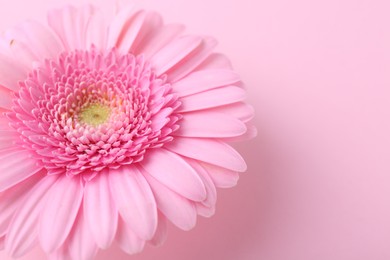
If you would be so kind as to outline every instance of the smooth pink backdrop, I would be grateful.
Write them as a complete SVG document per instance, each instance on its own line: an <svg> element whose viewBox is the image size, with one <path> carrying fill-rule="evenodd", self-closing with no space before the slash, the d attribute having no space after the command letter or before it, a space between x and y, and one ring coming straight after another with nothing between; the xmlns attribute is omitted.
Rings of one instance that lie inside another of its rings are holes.
<svg viewBox="0 0 390 260"><path fill-rule="evenodd" d="M171 226L167 242L160 248L149 247L141 254L127 259L144 260L160 259L201 260L390 260L390 29L389 0L333 0L323 1L301 0L198 0L190 1L168 0L139 1L139 6L160 11L167 21L186 23L189 32L216 36L220 42L218 50L227 54L247 85L250 101L257 109L256 122L259 132L259 138L236 146L248 161L249 171L242 176L238 186L233 189L219 191L219 200L216 215L209 219L200 218L194 231L184 232ZM61 3L77 1L21 0L0 0L0 29L7 28L28 17L42 20L48 6L57 6ZM98 260L128 258L115 247L99 254ZM21 259L43 259L43 253L37 249ZM0 259L8 259L2 251Z"/></svg>

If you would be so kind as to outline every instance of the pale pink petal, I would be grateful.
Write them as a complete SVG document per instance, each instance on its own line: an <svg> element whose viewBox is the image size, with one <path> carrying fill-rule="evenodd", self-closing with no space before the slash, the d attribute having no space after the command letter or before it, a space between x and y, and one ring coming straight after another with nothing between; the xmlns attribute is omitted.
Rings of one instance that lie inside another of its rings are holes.
<svg viewBox="0 0 390 260"><path fill-rule="evenodd" d="M10 90L16 91L20 90L19 89L18 81L24 80L27 75L27 73L22 66L19 65L13 60L9 57L1 53L0 54L0 85Z"/></svg>
<svg viewBox="0 0 390 260"><path fill-rule="evenodd" d="M19 139L18 133L15 131L8 131L0 130L0 149L10 148L14 146L15 146L16 141Z"/></svg>
<svg viewBox="0 0 390 260"><path fill-rule="evenodd" d="M71 178L65 175L62 175L55 185L48 191L48 199L40 217L39 236L42 248L47 252L52 252L60 247L67 237L75 221L83 196L83 187L78 176Z"/></svg>
<svg viewBox="0 0 390 260"><path fill-rule="evenodd" d="M178 110L178 112L184 112L195 111L210 108L216 107L242 101L246 98L246 94L245 90L239 87L233 86L229 86L225 87L219 88L187 96L180 99L182 103L181 107Z"/></svg>
<svg viewBox="0 0 390 260"><path fill-rule="evenodd" d="M12 107L13 103L12 104L13 95L13 91L10 90L2 86L0 86L0 107L2 108L9 109Z"/></svg>
<svg viewBox="0 0 390 260"><path fill-rule="evenodd" d="M116 241L117 241L119 246L122 250L128 254L135 254L140 253L143 249L145 245L145 240L139 238L132 229L128 222L125 222L121 217L119 220L118 232L117 230Z"/></svg>
<svg viewBox="0 0 390 260"><path fill-rule="evenodd" d="M140 51L139 50L139 49L144 47L153 36L154 35L158 34L159 32L163 27L163 22L162 18L158 13L150 11L146 11L146 16L141 29L139 30L138 34L131 47L130 52L138 54L144 53Z"/></svg>
<svg viewBox="0 0 390 260"><path fill-rule="evenodd" d="M140 32L142 27L145 22L146 18L147 15L145 11L139 11L132 16L131 20L128 21L122 31L117 40L115 47L117 47L120 52L124 53L128 53L132 47L137 37Z"/></svg>
<svg viewBox="0 0 390 260"><path fill-rule="evenodd" d="M41 170L43 168L36 161L36 160L32 158L31 153L25 150L20 150L18 147L7 153L0 156L0 192L3 191L24 180Z"/></svg>
<svg viewBox="0 0 390 260"><path fill-rule="evenodd" d="M184 60L171 69L168 74L168 79L171 83L179 80L191 72L208 57L209 57L211 53L217 44L217 42L214 38L210 37L204 37L202 42L199 47L195 50Z"/></svg>
<svg viewBox="0 0 390 260"><path fill-rule="evenodd" d="M158 214L158 224L154 237L149 241L148 241L151 245L155 246L159 246L163 244L165 241L167 237L167 220L165 216L160 212Z"/></svg>
<svg viewBox="0 0 390 260"><path fill-rule="evenodd" d="M190 74L186 77L172 84L172 87L175 92L177 92L180 97L187 96L192 94L199 93L204 91L209 90L223 86L230 85L236 83L240 81L240 77L233 71L229 70L222 70L210 70L196 71Z"/></svg>
<svg viewBox="0 0 390 260"><path fill-rule="evenodd" d="M99 9L92 7L92 11L89 18L87 25L85 39L87 48L91 47L93 45L99 49L102 50L105 48L107 33L105 29L106 27L106 23L104 17L102 13Z"/></svg>
<svg viewBox="0 0 390 260"><path fill-rule="evenodd" d="M20 206L22 202L25 198L29 191L36 183L42 179L46 172L42 171L34 175L22 182L5 191L0 194L0 236L5 235L10 224L13 216L15 212Z"/></svg>
<svg viewBox="0 0 390 260"><path fill-rule="evenodd" d="M199 47L202 42L202 38L194 36L183 36L174 40L168 44L156 53L150 60L154 67L155 71L158 76L163 74L182 60L188 55L192 52L198 47Z"/></svg>
<svg viewBox="0 0 390 260"><path fill-rule="evenodd" d="M122 167L116 170L111 169L109 175L111 190L114 199L117 204L119 212L124 220L129 226L140 238L148 240L152 238L157 226L157 209L155 200L148 184L145 179L136 167L132 166L128 167Z"/></svg>
<svg viewBox="0 0 390 260"><path fill-rule="evenodd" d="M117 227L118 211L115 202L110 193L110 188L108 175L108 171L103 171L98 174L90 181L85 184L84 199L84 214L86 219L86 223L89 227L96 242L99 247L105 249L110 246L115 237Z"/></svg>
<svg viewBox="0 0 390 260"><path fill-rule="evenodd" d="M5 236L6 235L0 237L0 250L4 250L5 246Z"/></svg>
<svg viewBox="0 0 390 260"><path fill-rule="evenodd" d="M231 70L234 68L233 67L230 60L223 54L219 53L213 53L201 64L195 69L198 71L200 71L212 69L226 69Z"/></svg>
<svg viewBox="0 0 390 260"><path fill-rule="evenodd" d="M48 260L74 260L70 255L67 244L66 243L63 245L58 249L53 252L49 253L48 256Z"/></svg>
<svg viewBox="0 0 390 260"><path fill-rule="evenodd" d="M233 137L243 135L246 131L246 127L244 123L237 119L229 115L221 113L216 113L205 111L199 111L195 112L181 114L184 116L180 122L180 129L173 134L179 136L192 137L222 138L229 137Z"/></svg>
<svg viewBox="0 0 390 260"><path fill-rule="evenodd" d="M124 28L125 28L130 20L131 20L134 13L133 5L126 5L114 18L109 26L107 40L107 48L111 48L116 46Z"/></svg>
<svg viewBox="0 0 390 260"><path fill-rule="evenodd" d="M150 151L141 163L140 163L147 173L169 188L181 195L189 199L196 201L201 201L205 199L206 195L206 191L202 181L194 169L178 155L162 148Z"/></svg>
<svg viewBox="0 0 390 260"><path fill-rule="evenodd" d="M148 59L167 44L180 35L184 30L184 26L179 24L169 24L155 30L153 34L152 33L147 37L146 37L142 46L140 44L137 49L137 53L141 53Z"/></svg>
<svg viewBox="0 0 390 260"><path fill-rule="evenodd" d="M197 214L196 209L193 203L187 199L174 192L148 174L146 172L144 175L151 187L155 196L158 208L171 222L181 229L186 230L190 230L195 226Z"/></svg>
<svg viewBox="0 0 390 260"><path fill-rule="evenodd" d="M215 108L210 109L207 111L214 112L215 112L227 114L239 119L244 123L248 122L253 119L254 115L254 110L252 106L243 102L238 102L236 103L227 105Z"/></svg>
<svg viewBox="0 0 390 260"><path fill-rule="evenodd" d="M235 171L241 172L245 171L247 167L245 162L238 152L231 147L225 143L211 139L191 138L179 137L175 137L174 141L165 145L167 149L184 156L201 161L207 162L221 167Z"/></svg>
<svg viewBox="0 0 390 260"><path fill-rule="evenodd" d="M10 131L14 130L10 125L10 121L7 117L6 115L3 115L1 109L0 110L0 130L3 131Z"/></svg>
<svg viewBox="0 0 390 260"><path fill-rule="evenodd" d="M197 214L203 217L210 217L214 215L215 213L215 206L208 206L201 203L196 203L196 206Z"/></svg>
<svg viewBox="0 0 390 260"><path fill-rule="evenodd" d="M13 257L19 257L23 255L35 245L38 232L38 226L39 216L44 205L46 199L48 195L47 192L57 180L57 176L49 176L45 177L33 187L31 191L28 192L26 198L15 213L15 216L9 226L9 229L7 233L5 244L5 248L9 255Z"/></svg>
<svg viewBox="0 0 390 260"><path fill-rule="evenodd" d="M204 163L200 163L203 167L208 173L210 177L213 181L216 187L221 188L229 188L234 187L237 183L239 179L239 175L237 172L229 170L210 164Z"/></svg>
<svg viewBox="0 0 390 260"><path fill-rule="evenodd" d="M252 139L256 137L258 133L256 126L250 123L247 123L246 126L247 126L247 130L246 133L240 136L228 138L223 138L223 141L227 142L231 142L246 141Z"/></svg>
<svg viewBox="0 0 390 260"><path fill-rule="evenodd" d="M65 243L72 259L89 260L93 259L98 252L98 248L95 242L98 238L91 233L90 224L86 218L82 206L81 206L77 217L75 223L69 236ZM96 217L99 217L100 214L105 214L102 212L96 212ZM96 200L100 199L97 196Z"/></svg>

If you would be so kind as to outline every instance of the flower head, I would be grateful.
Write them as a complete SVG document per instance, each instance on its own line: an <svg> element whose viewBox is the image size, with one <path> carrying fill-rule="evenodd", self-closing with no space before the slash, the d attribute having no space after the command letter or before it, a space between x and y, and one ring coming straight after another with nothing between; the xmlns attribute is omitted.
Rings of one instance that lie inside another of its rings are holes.
<svg viewBox="0 0 390 260"><path fill-rule="evenodd" d="M240 155L225 142L252 137L256 130L248 124L254 111L243 102L245 95L239 77L231 68L229 61L223 55L212 53L217 42L211 37L183 36L181 25L165 25L158 14L126 7L107 23L97 7L89 6L78 8L69 6L49 13L47 26L31 21L5 33L0 45L0 242L14 258L23 255L38 242L49 256L76 259L92 259L99 248L108 248L115 239L122 249L130 254L141 252L146 243L161 244L165 238L166 218L183 230L190 230L195 224L197 214L210 217L214 212L216 197L216 187L230 187L236 184L239 172L245 171L246 165Z"/></svg>

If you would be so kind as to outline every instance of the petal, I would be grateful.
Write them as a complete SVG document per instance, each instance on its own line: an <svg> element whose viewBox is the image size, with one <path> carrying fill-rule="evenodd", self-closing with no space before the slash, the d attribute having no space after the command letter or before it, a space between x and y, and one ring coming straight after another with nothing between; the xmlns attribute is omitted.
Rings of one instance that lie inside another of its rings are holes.
<svg viewBox="0 0 390 260"><path fill-rule="evenodd" d="M125 28L127 24L132 18L134 11L133 5L129 5L124 6L123 8L114 18L111 23L108 30L107 43L107 48L111 48L116 46L124 28Z"/></svg>
<svg viewBox="0 0 390 260"><path fill-rule="evenodd" d="M169 150L184 156L219 166L234 171L242 172L246 171L247 166L245 162L238 152L231 147L225 143L218 141L214 140L197 138L193 138L175 137L174 141L165 145L165 148Z"/></svg>
<svg viewBox="0 0 390 260"><path fill-rule="evenodd" d="M217 44L217 42L214 38L210 37L205 37L202 42L198 48L179 64L172 68L168 75L168 82L174 82L179 80L190 73L208 57L209 57L211 53Z"/></svg>
<svg viewBox="0 0 390 260"><path fill-rule="evenodd" d="M46 171L42 171L36 174L29 178L24 181L1 193L0 198L0 236L5 235L11 222L13 216L15 212L20 206L23 201L31 188L39 181L41 180Z"/></svg>
<svg viewBox="0 0 390 260"><path fill-rule="evenodd" d="M100 50L104 50L105 48L107 34L105 30L106 26L105 20L103 15L101 11L96 8L92 7L91 6L92 10L87 24L86 33L86 48L88 48L92 46L93 45L99 49Z"/></svg>
<svg viewBox="0 0 390 260"><path fill-rule="evenodd" d="M159 246L163 244L167 237L167 221L165 216L160 212L158 214L158 224L154 237L148 242L154 246Z"/></svg>
<svg viewBox="0 0 390 260"><path fill-rule="evenodd" d="M175 39L160 50L152 57L150 61L154 68L157 75L159 76L163 74L183 59L192 52L198 47L199 47L202 42L202 38L195 36L182 36L182 37Z"/></svg>
<svg viewBox="0 0 390 260"><path fill-rule="evenodd" d="M196 137L219 138L240 136L246 132L246 127L244 123L237 119L229 115L221 113L216 113L205 111L201 111L197 112L194 112L182 114L184 116L180 122L180 129L173 134L177 136Z"/></svg>
<svg viewBox="0 0 390 260"><path fill-rule="evenodd" d="M144 175L151 187L155 196L158 208L171 222L181 229L186 230L190 230L195 226L197 214L194 204L190 201L174 192L145 172Z"/></svg>
<svg viewBox="0 0 390 260"><path fill-rule="evenodd" d="M121 217L119 220L119 225L117 233L116 240L118 242L119 246L122 250L128 254L136 254L142 252L143 249L145 245L145 240L139 238L135 233L130 226L128 222L125 222Z"/></svg>
<svg viewBox="0 0 390 260"><path fill-rule="evenodd" d="M0 86L0 107L3 108L7 109L11 109L12 105L13 105L12 101L14 92L4 87Z"/></svg>
<svg viewBox="0 0 390 260"><path fill-rule="evenodd" d="M230 70L220 70L212 70L196 71L190 74L186 77L172 84L172 87L175 92L177 92L180 97L187 96L192 94L199 93L204 91L209 90L223 86L230 85L236 83L240 81L240 77L234 72Z"/></svg>
<svg viewBox="0 0 390 260"><path fill-rule="evenodd" d="M4 250L5 246L5 236L6 235L0 237L0 250Z"/></svg>
<svg viewBox="0 0 390 260"><path fill-rule="evenodd" d="M250 105L243 102L238 102L236 103L227 105L215 108L213 108L207 111L213 112L224 113L232 116L239 119L244 123L248 122L253 119L254 115L254 108Z"/></svg>
<svg viewBox="0 0 390 260"><path fill-rule="evenodd" d="M136 167L122 167L116 170L110 170L109 178L111 190L114 199L117 204L119 212L124 220L129 226L140 238L148 240L152 238L157 226L157 209L155 200L148 184L142 175Z"/></svg>
<svg viewBox="0 0 390 260"><path fill-rule="evenodd" d="M13 257L19 257L23 255L33 247L35 243L38 230L38 224L39 216L44 205L47 194L47 190L54 185L57 180L57 176L46 176L32 188L32 190L27 194L26 198L16 212L14 217L9 227L6 238L5 245L6 251Z"/></svg>
<svg viewBox="0 0 390 260"><path fill-rule="evenodd" d="M230 188L236 186L237 183L239 178L239 174L237 172L228 170L214 165L205 163L200 163L203 167L208 173L208 174L213 181L215 185L219 188Z"/></svg>
<svg viewBox="0 0 390 260"><path fill-rule="evenodd" d="M99 247L105 249L110 246L115 237L117 227L118 211L110 192L110 188L108 176L108 171L102 171L94 177L91 181L86 183L84 194L84 214L86 219L86 223L89 227L94 238Z"/></svg>
<svg viewBox="0 0 390 260"><path fill-rule="evenodd" d="M234 68L233 67L230 60L223 54L217 53L213 53L201 64L195 69L200 71L204 70L221 69L227 69L231 70Z"/></svg>
<svg viewBox="0 0 390 260"><path fill-rule="evenodd" d="M188 96L180 98L180 100L182 103L181 107L179 108L177 112L184 112L195 111L210 108L216 107L242 101L246 98L246 94L245 90L239 87L233 86L228 86L226 87L218 88Z"/></svg>
<svg viewBox="0 0 390 260"><path fill-rule="evenodd" d="M98 248L95 242L96 236L91 233L89 226L89 220L86 219L82 206L80 209L74 225L68 239L65 244L68 246L69 254L72 259L93 259L98 252ZM98 217L99 213L95 216Z"/></svg>
<svg viewBox="0 0 390 260"><path fill-rule="evenodd" d="M70 178L64 174L48 192L48 199L40 217L39 237L43 250L47 252L52 252L60 247L65 240L67 238L77 216L83 196L83 188L79 177L78 176Z"/></svg>
<svg viewBox="0 0 390 260"><path fill-rule="evenodd" d="M31 154L27 151L23 150L19 150L19 149L14 149L7 153L0 155L0 191L3 191L24 180L36 173L43 168L37 164L35 159L31 158Z"/></svg>
<svg viewBox="0 0 390 260"><path fill-rule="evenodd" d="M16 91L20 90L19 89L18 81L24 80L27 75L27 73L22 66L19 65L13 60L9 57L1 53L0 54L0 85L10 90Z"/></svg>
<svg viewBox="0 0 390 260"><path fill-rule="evenodd" d="M0 149L9 148L14 147L16 142L19 138L19 136L17 132L15 131L6 131L0 130Z"/></svg>
<svg viewBox="0 0 390 260"><path fill-rule="evenodd" d="M146 12L144 11L140 11L136 13L135 13L131 18L126 24L118 38L115 47L117 47L120 52L123 53L128 53L132 47L137 37L140 32L142 27L145 22L146 18Z"/></svg>
<svg viewBox="0 0 390 260"><path fill-rule="evenodd" d="M162 148L151 151L145 156L144 160L140 163L147 173L169 188L181 195L189 199L196 201L201 201L205 199L206 195L206 191L203 182L197 174L195 170L178 155Z"/></svg>
<svg viewBox="0 0 390 260"><path fill-rule="evenodd" d="M170 24L162 27L158 27L157 29L150 33L148 37L145 38L142 45L140 44L137 48L137 53L141 53L144 54L146 59L148 59L154 55L154 54L181 34L184 29L184 26L179 24Z"/></svg>

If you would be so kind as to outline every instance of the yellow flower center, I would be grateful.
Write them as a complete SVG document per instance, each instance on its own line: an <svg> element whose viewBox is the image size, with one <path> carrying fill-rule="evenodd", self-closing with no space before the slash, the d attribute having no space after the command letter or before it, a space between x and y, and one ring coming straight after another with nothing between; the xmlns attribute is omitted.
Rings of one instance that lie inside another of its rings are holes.
<svg viewBox="0 0 390 260"><path fill-rule="evenodd" d="M82 109L79 115L79 120L84 123L93 126L97 126L107 122L108 119L111 113L111 111L109 107L105 105L99 104L94 103L94 104L87 105L86 107Z"/></svg>

